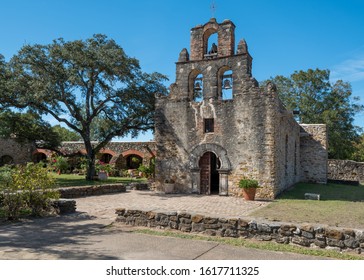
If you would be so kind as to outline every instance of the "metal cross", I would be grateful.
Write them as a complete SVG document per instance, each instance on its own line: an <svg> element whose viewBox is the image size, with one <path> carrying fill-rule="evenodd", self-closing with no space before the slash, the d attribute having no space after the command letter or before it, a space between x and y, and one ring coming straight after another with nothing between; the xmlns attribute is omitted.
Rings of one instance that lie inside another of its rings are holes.
<svg viewBox="0 0 364 280"><path fill-rule="evenodd" d="M212 1L210 6L212 17L213 19L215 17L216 7L215 1L213 0Z"/></svg>

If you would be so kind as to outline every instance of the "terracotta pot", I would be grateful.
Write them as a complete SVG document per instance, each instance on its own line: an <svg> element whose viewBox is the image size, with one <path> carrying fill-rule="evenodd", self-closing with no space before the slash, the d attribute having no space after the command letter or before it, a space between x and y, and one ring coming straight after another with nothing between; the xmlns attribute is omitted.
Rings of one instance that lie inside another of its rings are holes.
<svg viewBox="0 0 364 280"><path fill-rule="evenodd" d="M244 188L243 191L243 196L245 200L253 200L255 199L256 189L257 188Z"/></svg>
<svg viewBox="0 0 364 280"><path fill-rule="evenodd" d="M164 186L164 190L166 194L169 193L173 193L174 191L174 183L165 183Z"/></svg>
<svg viewBox="0 0 364 280"><path fill-rule="evenodd" d="M104 171L99 171L98 175L98 179L101 180L107 180L108 178L108 174Z"/></svg>

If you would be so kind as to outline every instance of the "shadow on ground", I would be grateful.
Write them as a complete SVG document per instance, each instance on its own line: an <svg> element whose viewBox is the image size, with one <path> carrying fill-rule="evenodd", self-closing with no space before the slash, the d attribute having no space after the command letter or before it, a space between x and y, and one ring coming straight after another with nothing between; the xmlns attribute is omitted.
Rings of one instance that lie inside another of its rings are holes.
<svg viewBox="0 0 364 280"><path fill-rule="evenodd" d="M97 253L94 249L92 255L85 250L85 246L93 244L89 241L90 236L102 236L111 232L104 230L106 225L84 213L78 212L74 214L63 216L34 219L18 222L8 223L0 225L0 253L2 250L2 258L6 258L5 251L9 256L13 252L18 253L22 251L25 253L24 258L28 255L30 259L36 258L37 254L48 255L55 259L116 259L116 258L103 252ZM92 242L95 243L95 237Z"/></svg>

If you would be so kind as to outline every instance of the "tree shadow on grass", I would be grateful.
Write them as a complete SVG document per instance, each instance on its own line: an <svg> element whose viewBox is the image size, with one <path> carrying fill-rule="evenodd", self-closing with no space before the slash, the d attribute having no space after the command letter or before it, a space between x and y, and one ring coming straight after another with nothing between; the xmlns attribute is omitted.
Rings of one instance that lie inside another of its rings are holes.
<svg viewBox="0 0 364 280"><path fill-rule="evenodd" d="M89 216L83 213L79 212L69 215L45 218L34 219L26 221L0 224L0 251L6 250L24 252L24 250L31 252L36 259L42 258L42 256L49 256L55 259L68 259L72 260L81 259L116 259L114 256L108 255L103 252L87 248L93 243L98 243L102 241L94 238L90 242L90 236L101 236L109 233L103 229L105 225L93 219ZM32 259L32 255L30 255L29 259Z"/></svg>

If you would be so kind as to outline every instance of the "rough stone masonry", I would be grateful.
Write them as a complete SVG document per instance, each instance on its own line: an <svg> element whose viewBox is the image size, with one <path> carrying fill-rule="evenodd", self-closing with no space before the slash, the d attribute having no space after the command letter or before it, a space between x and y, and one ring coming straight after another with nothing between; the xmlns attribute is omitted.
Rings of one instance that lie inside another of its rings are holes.
<svg viewBox="0 0 364 280"><path fill-rule="evenodd" d="M258 192L259 198L273 198L287 188L300 181L327 183L327 133L326 126L321 124L297 124L292 112L287 111L278 97L275 85L269 82L263 89L252 76L252 59L245 39L239 42L235 52L235 25L228 19L219 24L214 18L205 24L191 28L191 55L185 48L181 51L176 67L176 82L170 85L170 95L157 98L156 105L156 120L155 139L157 147L156 170L156 189L163 191L165 182L175 181L175 191L183 193L217 194L222 195L239 195L238 181L245 177L258 180L261 187ZM211 34L217 34L217 48L209 48ZM231 95L226 95L229 90Z"/></svg>
<svg viewBox="0 0 364 280"><path fill-rule="evenodd" d="M176 230L213 236L240 238L253 238L262 241L273 241L284 244L294 244L306 247L341 250L355 251L360 254L364 247L364 231L360 230L336 228L307 224L297 224L247 220L239 218L221 218L209 217L197 214L182 212L167 212L132 210L122 208L116 210L117 217L116 221L122 223L134 226L138 226L155 228L167 230Z"/></svg>

